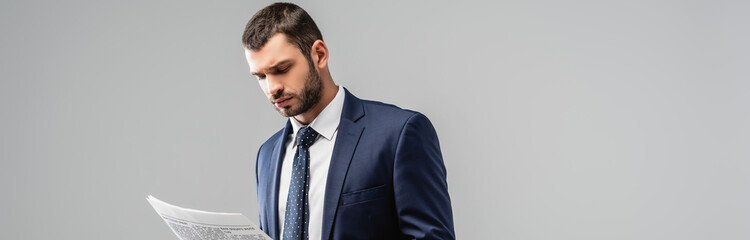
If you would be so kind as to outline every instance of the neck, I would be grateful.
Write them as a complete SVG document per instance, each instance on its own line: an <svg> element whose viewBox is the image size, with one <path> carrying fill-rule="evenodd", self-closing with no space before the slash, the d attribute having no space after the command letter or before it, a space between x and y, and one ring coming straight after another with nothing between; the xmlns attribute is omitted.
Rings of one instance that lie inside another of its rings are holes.
<svg viewBox="0 0 750 240"><path fill-rule="evenodd" d="M307 111L299 115L293 116L300 124L305 125L309 125L325 108L335 97L338 92L339 88L331 80L330 84L325 84L323 90L320 101L314 106Z"/></svg>

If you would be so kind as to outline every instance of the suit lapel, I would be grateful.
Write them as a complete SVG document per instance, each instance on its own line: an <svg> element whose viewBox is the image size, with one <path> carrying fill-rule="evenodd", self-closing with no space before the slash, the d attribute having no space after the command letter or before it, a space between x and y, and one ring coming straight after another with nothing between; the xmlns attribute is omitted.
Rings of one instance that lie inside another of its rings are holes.
<svg viewBox="0 0 750 240"><path fill-rule="evenodd" d="M270 185L269 189L273 190L273 194L267 195L266 203L270 203L271 207L265 209L266 213L266 216L270 216L269 222L270 232L269 236L273 239L281 239L279 234L280 228L278 212L278 207L280 176L281 167L283 162L284 152L286 148L285 145L289 134L292 130L291 124L288 120L280 138L275 142L271 161L269 161L271 173L273 173L269 176L273 178L268 181Z"/></svg>
<svg viewBox="0 0 750 240"><path fill-rule="evenodd" d="M364 130L364 124L358 120L364 116L364 110L361 101L352 95L348 90L344 89L346 93L341 118L329 168L329 171L326 185L323 217L322 230L322 239L329 239L334 221L345 178L349 168L351 161L359 140Z"/></svg>

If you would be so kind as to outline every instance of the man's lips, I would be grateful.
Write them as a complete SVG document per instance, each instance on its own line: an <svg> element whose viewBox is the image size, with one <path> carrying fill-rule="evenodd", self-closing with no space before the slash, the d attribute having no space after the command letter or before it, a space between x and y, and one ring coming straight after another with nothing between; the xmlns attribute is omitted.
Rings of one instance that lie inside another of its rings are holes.
<svg viewBox="0 0 750 240"><path fill-rule="evenodd" d="M293 99L291 98L293 97L287 97L285 98L281 98L273 101L274 105L279 108L282 108L289 104L289 100Z"/></svg>

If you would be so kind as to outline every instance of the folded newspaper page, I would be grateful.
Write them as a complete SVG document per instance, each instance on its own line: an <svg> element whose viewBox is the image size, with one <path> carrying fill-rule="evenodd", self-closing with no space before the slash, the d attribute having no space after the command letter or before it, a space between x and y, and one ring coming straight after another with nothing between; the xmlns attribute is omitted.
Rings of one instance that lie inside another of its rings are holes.
<svg viewBox="0 0 750 240"><path fill-rule="evenodd" d="M184 208L169 204L149 195L146 199L177 236L182 240L273 240L261 230L245 216L239 213L220 213L203 211Z"/></svg>

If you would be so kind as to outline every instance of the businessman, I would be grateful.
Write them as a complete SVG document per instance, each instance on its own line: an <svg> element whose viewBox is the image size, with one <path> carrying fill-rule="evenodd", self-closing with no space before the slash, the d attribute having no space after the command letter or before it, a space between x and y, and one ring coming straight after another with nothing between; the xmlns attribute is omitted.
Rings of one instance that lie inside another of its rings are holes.
<svg viewBox="0 0 750 240"><path fill-rule="evenodd" d="M428 118L417 112L378 102L358 99L346 89L335 84L328 70L329 51L318 28L308 13L298 6L290 3L274 3L257 12L246 25L242 41L249 67L272 106L283 116L288 118L284 127L272 136L260 147L256 161L256 186L261 228L274 239L292 240L305 239L455 239L450 199L448 194L445 169L436 132Z"/></svg>

